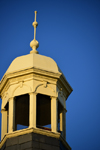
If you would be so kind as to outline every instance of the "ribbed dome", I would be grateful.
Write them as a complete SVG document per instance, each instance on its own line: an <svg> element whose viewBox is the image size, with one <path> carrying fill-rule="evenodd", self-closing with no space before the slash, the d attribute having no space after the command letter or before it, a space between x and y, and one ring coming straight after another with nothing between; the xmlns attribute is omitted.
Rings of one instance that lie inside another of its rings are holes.
<svg viewBox="0 0 100 150"><path fill-rule="evenodd" d="M54 72L58 73L56 72L61 72L59 69L59 68L56 63L52 58L48 57L38 54L33 53L31 54L25 55L18 57L14 59L6 72L7 73L15 72L30 68L34 67L40 69L48 71Z"/></svg>

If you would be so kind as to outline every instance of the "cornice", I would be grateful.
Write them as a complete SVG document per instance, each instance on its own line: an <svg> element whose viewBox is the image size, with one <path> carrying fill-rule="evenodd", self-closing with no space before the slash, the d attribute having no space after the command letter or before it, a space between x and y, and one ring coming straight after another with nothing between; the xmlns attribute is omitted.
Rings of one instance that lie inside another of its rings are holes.
<svg viewBox="0 0 100 150"><path fill-rule="evenodd" d="M65 91L64 94L66 98L67 99L69 95L70 95L73 90L72 88L66 79L63 74L62 74L58 80L58 87L62 87L63 90ZM60 85L61 86L59 86L59 85ZM67 91L67 92L66 93L66 91Z"/></svg>
<svg viewBox="0 0 100 150"><path fill-rule="evenodd" d="M73 90L67 81L63 74L64 73L56 72L52 72L44 70L37 68L33 67L35 68L31 67L33 68L23 69L25 70L20 70L16 72L9 73L5 73L0 83L0 96L3 89L4 87L5 89L11 84L13 84L16 82L18 82L18 78L22 78L22 80L24 75L24 80L26 80L30 78L31 79L36 79L36 78L38 79L43 77L44 78L48 80L54 81L52 80L57 80L56 82L58 81L59 84L61 84L61 86L64 90L65 92L64 92L66 95L65 94L66 99L67 99L69 95L70 95ZM14 83L11 80L15 80L14 82ZM66 94L66 90L67 92Z"/></svg>
<svg viewBox="0 0 100 150"><path fill-rule="evenodd" d="M52 72L44 70L37 68L33 67L35 68L31 67L33 68L23 69L25 70L20 70L16 72L9 73L5 73L0 83L0 94L2 90L5 85L9 79L12 79L17 77L21 77L22 75L22 77L29 74L37 75L41 76L41 75L46 77L49 78L47 77L54 79L58 79L61 75L63 73L57 72Z"/></svg>
<svg viewBox="0 0 100 150"><path fill-rule="evenodd" d="M72 88L66 79L63 74L60 76L61 83L62 82L66 89L66 86L69 93L70 93L74 90Z"/></svg>

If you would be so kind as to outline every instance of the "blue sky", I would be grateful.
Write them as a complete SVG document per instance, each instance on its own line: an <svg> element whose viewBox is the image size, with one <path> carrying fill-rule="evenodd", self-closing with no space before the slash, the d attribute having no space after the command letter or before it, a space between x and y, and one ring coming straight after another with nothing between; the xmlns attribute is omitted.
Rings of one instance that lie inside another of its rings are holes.
<svg viewBox="0 0 100 150"><path fill-rule="evenodd" d="M39 42L39 46L38 50L40 54L48 56L54 59L64 74L67 80L73 89L72 93L69 97L66 103L68 111L66 115L66 139L69 144L72 148L72 150L99 150L100 148L100 98L100 59L100 0L35 0L37 1L32 0L0 0L0 81L13 59L19 56L29 54L31 49L29 45L34 36L34 31L32 25L33 20L34 22L34 11L37 10L38 11L37 18L38 25L37 29L36 38Z"/></svg>

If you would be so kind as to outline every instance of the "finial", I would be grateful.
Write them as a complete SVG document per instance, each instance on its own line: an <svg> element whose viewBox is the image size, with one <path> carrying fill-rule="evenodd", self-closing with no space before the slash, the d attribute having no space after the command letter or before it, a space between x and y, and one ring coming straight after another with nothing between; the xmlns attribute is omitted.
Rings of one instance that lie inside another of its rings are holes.
<svg viewBox="0 0 100 150"><path fill-rule="evenodd" d="M39 46L39 43L36 39L36 28L38 25L38 23L36 21L36 17L37 11L34 11L35 15L34 22L32 24L34 28L34 38L30 43L30 47L33 49L29 52L31 53L35 53L38 54L38 51L36 50Z"/></svg>

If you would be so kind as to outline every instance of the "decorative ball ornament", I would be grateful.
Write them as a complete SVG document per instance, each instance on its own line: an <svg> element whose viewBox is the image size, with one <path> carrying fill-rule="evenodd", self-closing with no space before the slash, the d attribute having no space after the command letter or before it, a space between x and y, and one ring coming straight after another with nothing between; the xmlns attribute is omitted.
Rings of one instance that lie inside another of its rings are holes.
<svg viewBox="0 0 100 150"><path fill-rule="evenodd" d="M31 53L35 53L38 54L38 51L36 50L39 46L39 43L36 39L36 29L38 25L38 22L36 22L36 17L37 11L34 11L35 15L35 18L33 23L32 24L34 28L34 38L30 43L30 47L33 49L29 52Z"/></svg>

